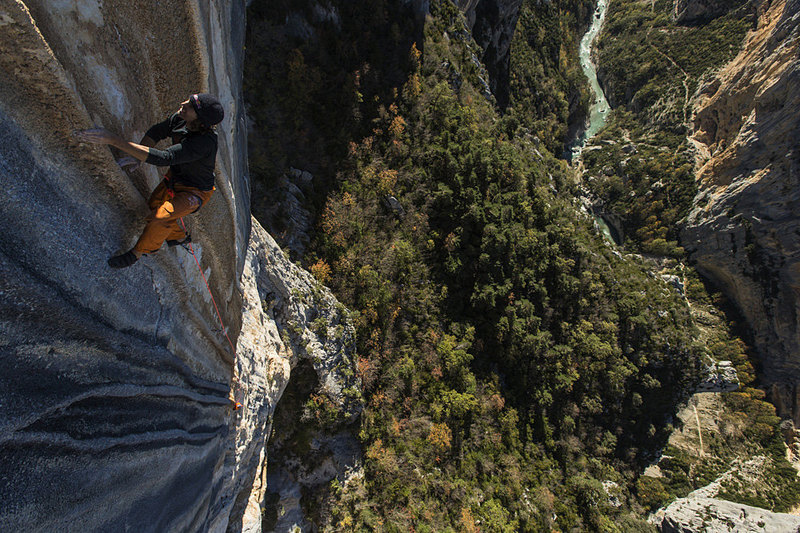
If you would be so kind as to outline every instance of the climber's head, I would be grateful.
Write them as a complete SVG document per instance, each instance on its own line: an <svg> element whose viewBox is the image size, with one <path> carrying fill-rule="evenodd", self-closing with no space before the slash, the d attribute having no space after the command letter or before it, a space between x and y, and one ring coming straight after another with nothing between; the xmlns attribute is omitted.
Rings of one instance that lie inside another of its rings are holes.
<svg viewBox="0 0 800 533"><path fill-rule="evenodd" d="M224 111L222 105L216 97L210 94L204 93L194 94L189 97L189 100L199 120L207 129L221 122L224 117Z"/></svg>
<svg viewBox="0 0 800 533"><path fill-rule="evenodd" d="M185 120L190 130L208 130L223 120L224 116L224 111L220 102L215 96L205 93L192 94L186 101L182 102L178 115Z"/></svg>
<svg viewBox="0 0 800 533"><path fill-rule="evenodd" d="M188 99L180 104L180 108L178 112L178 116L184 120L187 124L191 124L199 120L196 112L194 108L191 104L190 99Z"/></svg>

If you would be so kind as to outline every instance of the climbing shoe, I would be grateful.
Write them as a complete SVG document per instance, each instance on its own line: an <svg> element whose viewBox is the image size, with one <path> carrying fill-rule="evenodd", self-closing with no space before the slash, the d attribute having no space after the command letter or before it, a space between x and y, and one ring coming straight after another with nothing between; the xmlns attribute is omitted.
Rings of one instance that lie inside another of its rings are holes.
<svg viewBox="0 0 800 533"><path fill-rule="evenodd" d="M181 246L186 245L187 245L192 242L191 236L187 235L185 239L181 240L167 240L167 245L171 247L181 245Z"/></svg>
<svg viewBox="0 0 800 533"><path fill-rule="evenodd" d="M228 399L233 410L236 411L240 410L242 407L242 403L236 400L233 386L229 391ZM234 377L234 381L238 383L238 379Z"/></svg>
<svg viewBox="0 0 800 533"><path fill-rule="evenodd" d="M108 259L108 265L112 268L125 268L130 266L134 264L138 259L132 250L120 255L114 256Z"/></svg>

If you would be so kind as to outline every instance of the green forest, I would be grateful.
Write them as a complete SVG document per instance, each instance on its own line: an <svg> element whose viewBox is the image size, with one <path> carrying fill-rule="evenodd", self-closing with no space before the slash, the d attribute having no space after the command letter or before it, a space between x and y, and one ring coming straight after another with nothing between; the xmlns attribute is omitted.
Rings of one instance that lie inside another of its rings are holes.
<svg viewBox="0 0 800 533"><path fill-rule="evenodd" d="M732 8L726 14L701 25L679 25L672 18L673 2L666 0L644 3L637 0L615 0L610 3L603 31L599 37L597 58L601 83L613 109L606 127L591 143L596 149L585 150L583 161L588 175L587 186L611 210L624 218L630 247L643 252L680 258L684 253L678 242L678 224L688 213L695 194L693 149L688 139L692 96L708 82L717 68L733 58L738 51L746 31L753 27L755 16L751 3L738 0L730 2Z"/></svg>
<svg viewBox="0 0 800 533"><path fill-rule="evenodd" d="M582 123L590 98L578 64L577 44L595 7L587 0L524 1L512 47L509 108L501 111L483 91L485 72L461 11L449 0L431 0L427 16L390 0L330 1L337 17L320 16L313 0L254 2L249 11L244 93L253 126L249 144L254 214L280 240L284 224L279 215L259 216L289 166L309 170L314 175L313 192L306 197L315 222L305 255L295 258L348 307L357 330L358 370L366 407L351 429L363 448L363 477L331 481L324 505L306 509L320 528L333 531L608 531L654 531L645 513L712 481L740 451L767 450L778 486L772 493L747 494L742 487L728 487L729 497L784 511L800 499L800 484L788 477L774 410L754 385L754 363L739 321L726 315L724 298L686 267L686 295L691 305L710 310L715 320L698 324L685 298L653 272L652 264L608 244L579 206L579 174L559 157L574 125ZM641 14L633 0L611 1L608 37L603 37L600 60L608 68L607 82L635 99L616 98L614 117L598 140L631 139L645 156L627 163L626 175L598 172L594 192L623 215L633 240L625 249L666 255L667 268L684 269L674 224L686 213L694 191L680 110L669 108L665 122L652 120L662 86L646 73L637 78L620 69L638 68L635 61L613 63L608 55L624 55L646 25L632 25L627 16L665 25L666 0L655 1L653 14ZM734 361L744 387L726 396L741 432L718 439L718 453L702 458L666 447L680 402L685 401L710 359ZM709 24L730 38L704 57L718 64L731 56L751 20L734 15ZM589 150L584 161L589 174L606 166L617 172L624 153L619 142L610 150ZM313 395L305 404L306 419L324 429L337 421L325 400ZM641 474L662 452L670 456L659 479ZM681 67L696 77L709 66L688 61ZM658 44L680 61L678 40ZM289 24L299 12L306 26Z"/></svg>

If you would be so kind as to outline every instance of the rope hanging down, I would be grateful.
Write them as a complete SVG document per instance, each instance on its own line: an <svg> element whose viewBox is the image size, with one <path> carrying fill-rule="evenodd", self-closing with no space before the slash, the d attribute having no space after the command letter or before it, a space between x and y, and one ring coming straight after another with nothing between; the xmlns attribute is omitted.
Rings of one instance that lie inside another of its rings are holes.
<svg viewBox="0 0 800 533"><path fill-rule="evenodd" d="M193 257L197 265L205 285L210 296L224 335L228 342L232 350L234 361L235 362L237 356L235 347L229 337L216 302L201 266L193 248L192 242L190 240L187 248L184 244L183 246ZM232 397L230 398L234 405L234 410L241 408L242 404ZM189 235L187 229L182 217L178 219L185 234ZM236 381L235 375L233 380Z"/></svg>

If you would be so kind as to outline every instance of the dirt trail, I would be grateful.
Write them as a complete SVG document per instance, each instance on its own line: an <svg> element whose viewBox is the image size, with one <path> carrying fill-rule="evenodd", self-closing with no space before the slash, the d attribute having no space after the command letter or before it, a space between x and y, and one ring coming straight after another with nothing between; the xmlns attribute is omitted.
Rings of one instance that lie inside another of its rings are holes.
<svg viewBox="0 0 800 533"><path fill-rule="evenodd" d="M671 57L650 41L650 33L653 27L649 27L646 36L646 40L649 46L650 46L660 55L670 62L674 67L680 71L683 76L682 82L684 89L684 100L682 108L682 123L688 128L689 126L688 121L687 110L689 105L690 93L689 85L690 75Z"/></svg>

